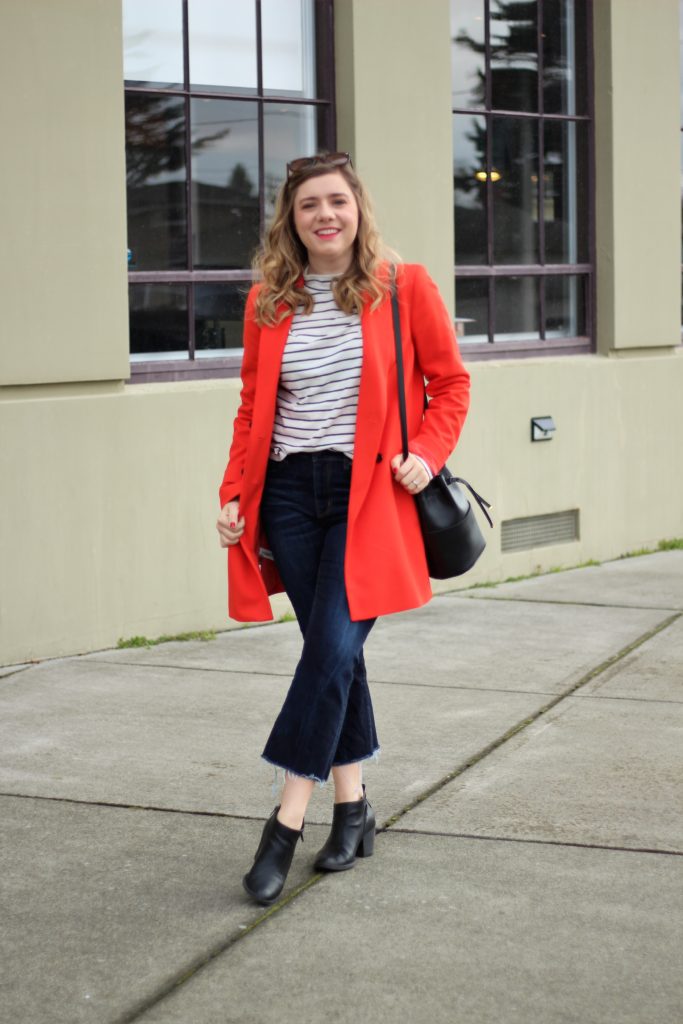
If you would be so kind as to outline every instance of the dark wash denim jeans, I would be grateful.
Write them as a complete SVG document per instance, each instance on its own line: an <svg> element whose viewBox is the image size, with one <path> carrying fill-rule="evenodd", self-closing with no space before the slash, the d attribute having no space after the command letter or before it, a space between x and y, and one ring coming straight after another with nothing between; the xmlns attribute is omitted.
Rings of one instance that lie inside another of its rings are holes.
<svg viewBox="0 0 683 1024"><path fill-rule="evenodd" d="M288 772L324 783L332 766L359 762L377 755L379 748L362 647L376 619L351 621L345 588L344 563L351 470L351 460L341 452L329 451L290 454L281 462L269 460L261 507L261 522L285 589L294 608L304 640L302 654L286 697L263 752L264 760Z"/></svg>

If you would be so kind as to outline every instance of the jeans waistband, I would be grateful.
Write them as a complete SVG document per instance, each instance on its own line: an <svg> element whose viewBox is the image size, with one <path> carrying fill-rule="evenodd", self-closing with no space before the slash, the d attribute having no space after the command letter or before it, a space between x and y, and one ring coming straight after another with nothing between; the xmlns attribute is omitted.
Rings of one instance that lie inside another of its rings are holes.
<svg viewBox="0 0 683 1024"><path fill-rule="evenodd" d="M332 461L335 460L339 461L344 460L351 462L351 457L340 451L332 449L325 449L323 450L308 452L296 452L287 454L283 460L268 459L272 462L284 463L303 462Z"/></svg>

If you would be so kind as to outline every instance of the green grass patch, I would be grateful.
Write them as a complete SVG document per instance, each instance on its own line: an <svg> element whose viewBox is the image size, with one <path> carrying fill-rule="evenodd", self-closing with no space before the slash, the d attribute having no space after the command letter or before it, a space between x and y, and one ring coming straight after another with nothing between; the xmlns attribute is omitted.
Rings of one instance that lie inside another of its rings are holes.
<svg viewBox="0 0 683 1024"><path fill-rule="evenodd" d="M659 541L656 548L642 548L627 552L619 556L620 559L624 559L644 556L662 551L679 550L683 549L683 538L673 538Z"/></svg>
<svg viewBox="0 0 683 1024"><path fill-rule="evenodd" d="M675 538L667 540L661 540L658 544L658 551L683 550L683 538Z"/></svg>
<svg viewBox="0 0 683 1024"><path fill-rule="evenodd" d="M516 576L506 577L502 582L505 583L515 583L547 574L539 569L537 569L530 573ZM549 572L550 570L545 571Z"/></svg>
<svg viewBox="0 0 683 1024"><path fill-rule="evenodd" d="M213 629L203 631L194 631L182 633L174 635L162 635L156 638L150 638L143 636L136 636L129 638L119 638L116 649L137 648L149 647L178 640L182 642L196 640L208 641L216 639L216 633Z"/></svg>
<svg viewBox="0 0 683 1024"><path fill-rule="evenodd" d="M655 553L656 549L648 548L641 548L628 552L624 553L619 556L619 560L635 558Z"/></svg>
<svg viewBox="0 0 683 1024"><path fill-rule="evenodd" d="M579 564L568 566L556 566L545 569L538 568L531 573L515 576L511 576L499 581L479 582L466 589L491 588L496 587L503 583L514 583L523 581L541 576L560 573L574 569L599 566L602 564L599 560L590 559Z"/></svg>
<svg viewBox="0 0 683 1024"><path fill-rule="evenodd" d="M291 612L285 612L277 620L279 623L292 622L296 621L296 616Z"/></svg>

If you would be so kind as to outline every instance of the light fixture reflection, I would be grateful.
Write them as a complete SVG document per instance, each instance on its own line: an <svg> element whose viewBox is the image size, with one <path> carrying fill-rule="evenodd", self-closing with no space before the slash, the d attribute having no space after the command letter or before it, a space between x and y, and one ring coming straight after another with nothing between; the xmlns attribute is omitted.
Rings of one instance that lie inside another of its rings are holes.
<svg viewBox="0 0 683 1024"><path fill-rule="evenodd" d="M474 175L477 180L481 182L486 182L488 179L488 173L484 170L478 170ZM496 182L500 180L502 176L499 172L494 169L491 172L491 181Z"/></svg>

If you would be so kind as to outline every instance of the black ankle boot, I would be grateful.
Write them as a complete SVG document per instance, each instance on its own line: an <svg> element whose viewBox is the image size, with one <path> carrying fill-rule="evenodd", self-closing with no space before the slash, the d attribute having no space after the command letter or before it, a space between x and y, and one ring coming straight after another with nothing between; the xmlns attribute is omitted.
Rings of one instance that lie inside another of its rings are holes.
<svg viewBox="0 0 683 1024"><path fill-rule="evenodd" d="M353 802L339 803L334 805L332 829L328 839L316 858L314 865L316 870L329 871L341 871L353 868L357 856L370 857L373 852L376 822L374 812L365 795L365 785L363 785L363 799Z"/></svg>
<svg viewBox="0 0 683 1024"><path fill-rule="evenodd" d="M253 865L243 879L243 887L249 895L260 904L269 905L276 901L282 891L292 861L297 840L303 837L304 826L299 830L290 828L277 820L278 805L274 810L264 827L260 843L256 852Z"/></svg>

